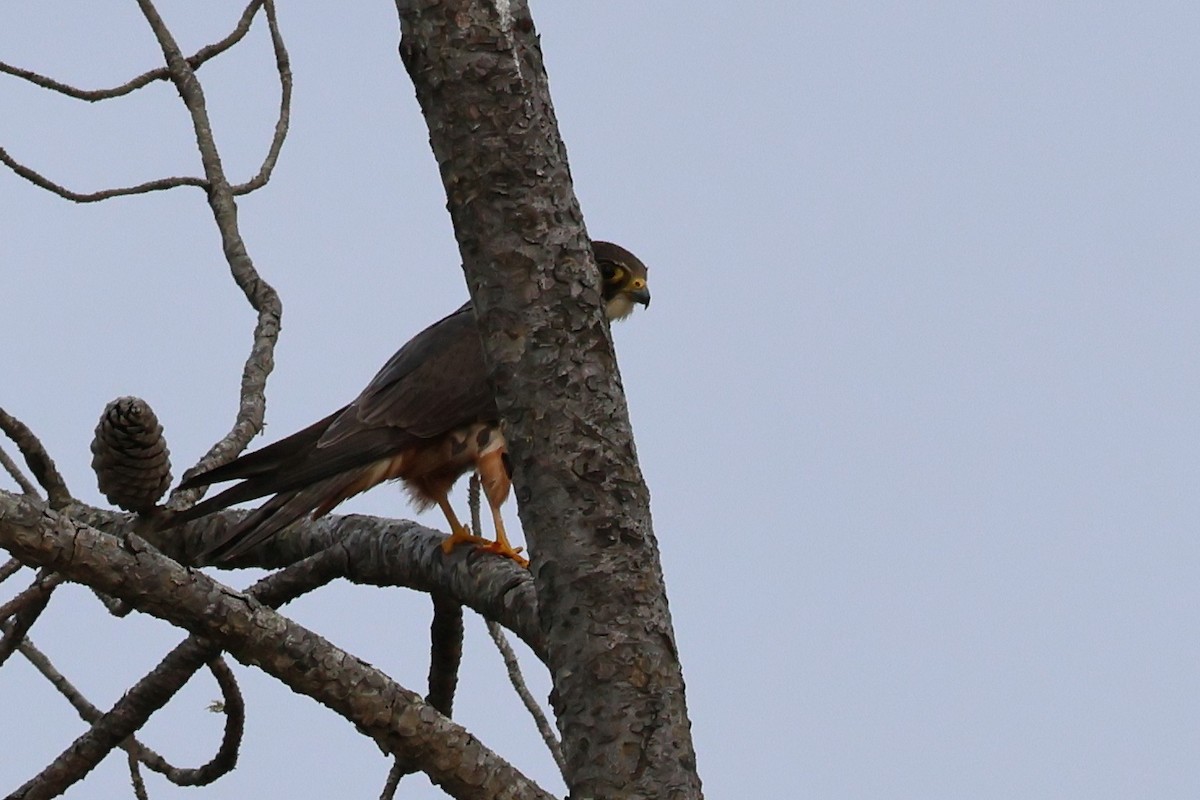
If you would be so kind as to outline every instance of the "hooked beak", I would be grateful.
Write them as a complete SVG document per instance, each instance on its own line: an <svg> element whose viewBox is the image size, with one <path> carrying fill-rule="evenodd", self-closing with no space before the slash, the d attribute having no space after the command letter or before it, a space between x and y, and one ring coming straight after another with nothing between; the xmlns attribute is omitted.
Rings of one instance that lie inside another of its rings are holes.
<svg viewBox="0 0 1200 800"><path fill-rule="evenodd" d="M648 308L650 304L651 296L649 289L648 287L630 292L629 295L634 302L642 304L644 307Z"/></svg>

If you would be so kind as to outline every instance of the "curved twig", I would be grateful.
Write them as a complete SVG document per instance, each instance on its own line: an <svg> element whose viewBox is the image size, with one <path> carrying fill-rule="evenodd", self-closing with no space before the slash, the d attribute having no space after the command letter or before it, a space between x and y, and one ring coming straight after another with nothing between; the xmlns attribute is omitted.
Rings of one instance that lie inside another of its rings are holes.
<svg viewBox="0 0 1200 800"><path fill-rule="evenodd" d="M234 769L244 732L245 716L245 705L234 674L222 657L216 657L207 663L222 692L223 700L219 705L226 718L222 740L217 752L209 762L197 768L178 768L171 765L162 757L145 747L138 757L150 769L161 774L177 786L201 786L210 784Z"/></svg>
<svg viewBox="0 0 1200 800"><path fill-rule="evenodd" d="M35 72L0 62L0 72L20 78L40 87L80 100L95 102L127 95L155 81L168 79L168 72L164 66L146 72L117 87L95 90L85 90L61 82ZM234 30L222 40L202 48L186 60L193 69L198 69L202 64L229 49L246 35L258 10L263 5L263 0L252 0L243 12Z"/></svg>
<svg viewBox="0 0 1200 800"><path fill-rule="evenodd" d="M194 769L177 768L170 764L159 754L131 736L116 744L150 769L160 773L178 785L203 785L211 782L232 769L236 761L236 753L244 724L244 707L237 687L227 666L222 662L209 662L224 693L227 718L225 734L217 754L207 765ZM27 638L19 645L18 650L34 668L38 670L72 706L84 721L94 725L104 716L103 712L92 704L53 664L45 654Z"/></svg>
<svg viewBox="0 0 1200 800"><path fill-rule="evenodd" d="M198 177L173 177L157 179L132 186L108 189L87 193L76 192L50 180L31 168L24 165L14 159L4 148L0 146L0 162L12 169L15 173L41 188L68 200L78 203L88 203L101 201L116 197L141 194L185 186L207 187L207 182Z"/></svg>
<svg viewBox="0 0 1200 800"><path fill-rule="evenodd" d="M277 161L289 129L292 88L292 76L289 57L282 37L279 30L274 0L265 0L265 9L280 82L281 93L279 113L272 140L265 158L257 174L245 183L234 186L231 190L233 194L238 196L252 192L266 184L269 180Z"/></svg>
<svg viewBox="0 0 1200 800"><path fill-rule="evenodd" d="M244 365L238 414L231 430L209 450L194 469L202 469L238 454L262 428L265 411L265 386L267 377L274 368L273 351L279 334L282 305L275 290L259 275L247 251L238 227L236 201L224 171L209 119L203 90L192 68L151 0L138 0L138 4L163 52L169 75L190 115L208 187L207 199L222 239L223 251L235 281L258 314L251 353ZM178 508L200 496L198 491L180 492L176 490L169 502ZM273 30L273 41L278 31Z"/></svg>
<svg viewBox="0 0 1200 800"><path fill-rule="evenodd" d="M80 780L116 747L142 727L152 714L166 704L188 681L196 671L219 656L220 648L204 637L192 635L175 648L150 672L125 693L112 709L96 718L91 727L49 765L11 796L23 798L55 797ZM247 593L267 605L281 605L339 576L339 564L344 555L332 549L260 581ZM214 764L224 764L236 759L236 746L232 756L226 754L230 726L227 720L226 736L214 760L198 770L215 770ZM226 702L240 702L240 694L236 701L226 691ZM219 776L209 775L209 782Z"/></svg>
<svg viewBox="0 0 1200 800"><path fill-rule="evenodd" d="M38 483L46 490L49 504L52 508L59 509L73 501L63 478L53 461L36 435L22 422L0 408L0 428L18 447Z"/></svg>

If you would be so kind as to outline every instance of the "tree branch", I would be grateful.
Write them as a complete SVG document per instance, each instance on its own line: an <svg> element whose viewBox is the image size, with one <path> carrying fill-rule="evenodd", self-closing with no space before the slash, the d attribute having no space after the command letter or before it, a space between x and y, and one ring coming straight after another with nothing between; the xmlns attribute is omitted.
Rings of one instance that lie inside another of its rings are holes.
<svg viewBox="0 0 1200 800"><path fill-rule="evenodd" d="M218 752L208 763L197 768L179 768L172 765L159 754L131 735L115 743L150 769L161 774L176 785L207 785L233 769L244 728L244 703L232 672L224 661L218 657L208 663L223 694L223 711L226 716L225 730ZM99 724L105 715L88 700L53 664L32 642L27 639L18 647L21 653L67 700L83 720L91 725ZM80 764L72 771L81 779L94 765ZM191 677L192 670L185 673L184 682ZM100 756L106 755L108 751L97 750ZM176 690L182 687L182 683L175 682Z"/></svg>
<svg viewBox="0 0 1200 800"><path fill-rule="evenodd" d="M138 0L138 4L163 52L169 76L176 87L191 117L208 189L208 201L222 239L223 251L235 281L258 315L251 352L244 365L238 414L233 427L200 461L193 470L206 468L238 454L262 428L265 409L265 383L274 365L273 354L279 331L282 306L275 290L258 275L238 229L236 201L224 171L207 112L203 90L195 74L151 0ZM177 507L200 496L196 491L182 493L177 490L170 500ZM272 24L272 36L278 60L280 43L276 27ZM277 139L282 142L277 124ZM283 129L286 133L286 116Z"/></svg>
<svg viewBox="0 0 1200 800"><path fill-rule="evenodd" d="M191 678L196 671L219 656L220 648L201 636L193 635L175 648L149 673L124 694L114 707L94 721L92 726L40 773L20 788L14 797L54 797L82 778L115 748L141 728L153 713L164 706ZM337 577L338 552L327 551L260 581L249 592L268 605L280 605ZM211 782L236 764L236 742L229 741L241 737L240 708L239 715L227 722L226 733L216 758L194 772L193 785Z"/></svg>
<svg viewBox="0 0 1200 800"><path fill-rule="evenodd" d="M232 193L239 196L250 193L263 186L268 182L276 164L289 128L292 91L292 76L289 57L281 34L279 30L274 0L266 0L265 7L281 90L280 108L272 140L260 169L254 177L245 183L232 187Z"/></svg>
<svg viewBox="0 0 1200 800"><path fill-rule="evenodd" d="M549 798L548 794L467 732L379 671L263 605L252 597L217 583L203 573L185 569L134 537L124 542L25 500L0 496L0 545L22 558L121 598L137 608L207 638L242 662L260 668L299 693L309 695L356 725L389 753L413 761L451 796L468 800L489 800L494 797Z"/></svg>
<svg viewBox="0 0 1200 800"><path fill-rule="evenodd" d="M336 545L347 552L345 571L339 576L361 585L400 587L445 596L507 627L544 660L545 643L537 621L537 601L530 573L509 561L461 547L448 557L440 550L445 534L408 521L358 515L330 515L315 521L302 521L289 528L286 534L263 544L235 560L219 566L230 568L255 567L270 569L291 565ZM222 511L177 528L141 534L138 517L76 503L65 510L73 519L119 537L137 532L179 563L192 564L248 512L237 510ZM0 491L0 508L6 497L15 502L19 496Z"/></svg>
<svg viewBox="0 0 1200 800"><path fill-rule="evenodd" d="M146 72L117 87L95 90L84 90L31 71L0 62L0 73L5 73L27 81L42 88L60 93L69 97L89 102L96 102L129 94L155 81L168 79L168 71L164 66ZM243 12L233 31L223 39L202 48L186 60L193 69L197 69L207 61L229 49L246 35L258 10L263 5L263 0L252 0Z"/></svg>
<svg viewBox="0 0 1200 800"><path fill-rule="evenodd" d="M54 462L36 435L22 422L0 408L0 428L17 446L35 478L47 493L49 505L53 508L62 508L72 501L70 493Z"/></svg>
<svg viewBox="0 0 1200 800"><path fill-rule="evenodd" d="M565 780L566 766L559 740L541 707L526 685L517 656L505 636L502 627L490 620L485 621L488 633L501 655L511 684L534 721L538 731Z"/></svg>
<svg viewBox="0 0 1200 800"><path fill-rule="evenodd" d="M70 201L78 203L91 203L119 197L166 190L183 186L207 187L206 183L203 179L194 177L172 177L156 179L131 186L106 189L88 193L76 192L52 181L31 168L20 163L9 154L5 148L0 147L0 162L6 165L19 176L39 187Z"/></svg>
<svg viewBox="0 0 1200 800"><path fill-rule="evenodd" d="M0 446L0 464L15 482L25 495L32 498L41 498L37 489L33 484L25 475L18 465L12 459L4 448Z"/></svg>

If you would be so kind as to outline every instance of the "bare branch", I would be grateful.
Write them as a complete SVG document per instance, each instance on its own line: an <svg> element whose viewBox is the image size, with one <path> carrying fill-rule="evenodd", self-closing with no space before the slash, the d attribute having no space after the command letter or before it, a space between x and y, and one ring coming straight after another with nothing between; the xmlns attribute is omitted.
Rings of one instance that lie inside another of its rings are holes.
<svg viewBox="0 0 1200 800"><path fill-rule="evenodd" d="M27 497L36 498L40 498L40 494L37 489L27 477L17 464L12 460L3 447L0 447L0 463L18 485Z"/></svg>
<svg viewBox="0 0 1200 800"><path fill-rule="evenodd" d="M278 336L282 307L276 291L259 276L247 251L238 227L236 202L225 174L208 115L203 89L193 70L151 0L138 0L138 4L163 52L169 75L190 115L206 179L208 202L222 239L223 251L235 281L258 314L252 349L243 369L239 411L233 427L200 461L196 468L211 466L240 452L262 428L265 406L265 382L274 365L273 352ZM195 500L199 492L174 493L171 502L181 504Z"/></svg>
<svg viewBox="0 0 1200 800"><path fill-rule="evenodd" d="M545 642L537 621L537 602L531 574L510 560L462 547L447 557L440 548L446 534L408 521L358 515L329 515L318 520L297 522L285 533L220 566L227 568L256 567L271 569L290 565L333 546L347 550L349 565L341 577L360 585L399 586L427 593L440 593L505 626L527 644L540 659L545 659ZM138 532L138 517L76 502L67 511L73 519L121 537L137 532L166 554L183 564L197 564L198 554L206 551L249 512L229 509L176 528L149 532ZM0 508L6 496L15 501L19 497L0 491Z"/></svg>
<svg viewBox="0 0 1200 800"><path fill-rule="evenodd" d="M559 740L540 705L529 690L524 680L517 656L506 638L500 625L490 620L485 620L488 632L500 653L504 662L511 684L532 717L539 732L565 780L566 774L566 766Z"/></svg>
<svg viewBox="0 0 1200 800"><path fill-rule="evenodd" d="M4 663L24 639L27 633L45 609L55 588L63 581L61 576L43 569L29 588L4 606L12 609L0 617L0 621L6 621L12 615L13 623L5 625L3 638L0 638L0 666Z"/></svg>
<svg viewBox="0 0 1200 800"><path fill-rule="evenodd" d="M515 799L552 797L469 733L379 671L252 598L217 582L200 571L186 569L134 537L122 541L25 500L0 494L0 544L24 560L46 567L130 602L142 612L156 616L208 638L242 662L260 668L295 691L310 696L346 718L389 753L415 761L447 794L466 800L488 800L499 795Z"/></svg>
<svg viewBox="0 0 1200 800"><path fill-rule="evenodd" d="M0 162L6 165L21 177L42 188L68 200L79 203L97 202L116 197L141 194L184 186L207 187L206 181L195 177L174 177L157 179L132 186L109 189L88 193L79 193L53 182L39 173L15 160L4 147L0 147Z"/></svg>
<svg viewBox="0 0 1200 800"><path fill-rule="evenodd" d="M134 753L129 752L127 756L127 761L130 772L132 786L136 800L148 800L148 795L144 781L141 775L138 760Z"/></svg>
<svg viewBox="0 0 1200 800"><path fill-rule="evenodd" d="M63 580L61 576L51 574L44 577L39 575L28 588L0 606L0 621L6 621L11 617L25 609L33 606L40 602L51 593Z"/></svg>
<svg viewBox="0 0 1200 800"><path fill-rule="evenodd" d="M392 800L399 785L400 780L411 771L406 764L399 759L395 759L390 770L383 789L380 796L380 800Z"/></svg>
<svg viewBox="0 0 1200 800"><path fill-rule="evenodd" d="M14 575L22 569L25 565L18 559L13 558L1 565L0 566L0 583Z"/></svg>
<svg viewBox="0 0 1200 800"><path fill-rule="evenodd" d="M125 693L111 710L92 721L92 726L40 773L13 794L17 797L54 797L82 778L116 747L142 727L152 714L166 704L188 681L196 671L219 656L220 649L203 637L193 635L176 647L155 668ZM337 577L340 554L331 550L260 581L249 593L269 605L282 605L300 594ZM236 764L237 743L241 735L242 708L227 720L225 736L216 758L193 772L189 785L209 784ZM224 689L227 702L240 704L240 694L235 699ZM237 730L231 730L231 722L236 722Z"/></svg>
<svg viewBox="0 0 1200 800"><path fill-rule="evenodd" d="M148 71L119 86L107 89L87 90L77 88L31 71L0 62L0 72L25 80L38 86L76 99L93 102L124 96L155 81L169 78L167 69L162 67ZM229 49L246 35L258 10L263 5L263 0L253 0L243 12L234 30L222 40L202 48L187 60L192 69L197 69L207 61Z"/></svg>
<svg viewBox="0 0 1200 800"><path fill-rule="evenodd" d="M276 164L289 128L292 87L292 76L289 57L278 27L274 0L266 0L265 7L281 88L280 109L271 145L257 175L248 182L232 187L233 194L241 196L260 188L267 183Z"/></svg>
<svg viewBox="0 0 1200 800"><path fill-rule="evenodd" d="M0 408L0 429L16 444L37 481L47 492L49 505L56 509L64 507L72 501L70 493L54 462L48 454L38 438L26 425Z"/></svg>
<svg viewBox="0 0 1200 800"><path fill-rule="evenodd" d="M150 769L161 774L173 783L182 786L197 786L211 783L234 768L244 728L244 702L232 672L224 661L217 656L208 665L223 693L222 711L226 716L225 730L218 752L209 763L194 769L174 767L159 754L131 736L120 741L116 744ZM105 716L64 676L54 666L47 656L27 639L18 647L21 653L72 705L83 720L94 726Z"/></svg>
<svg viewBox="0 0 1200 800"><path fill-rule="evenodd" d="M432 597L434 613L431 625L431 660L428 677L428 690L426 701L446 717L451 717L462 657L463 635L463 616L462 605L454 599L435 593Z"/></svg>
<svg viewBox="0 0 1200 800"><path fill-rule="evenodd" d="M160 755L131 736L118 742L119 746L139 761L178 785L205 785L231 770L236 762L236 753L244 725L244 705L231 672L223 661L218 660L209 663L225 696L226 729L219 752L210 763L197 769L182 769L172 766ZM27 637L19 646L19 651L67 700L83 720L91 724L96 723L104 716L53 664Z"/></svg>

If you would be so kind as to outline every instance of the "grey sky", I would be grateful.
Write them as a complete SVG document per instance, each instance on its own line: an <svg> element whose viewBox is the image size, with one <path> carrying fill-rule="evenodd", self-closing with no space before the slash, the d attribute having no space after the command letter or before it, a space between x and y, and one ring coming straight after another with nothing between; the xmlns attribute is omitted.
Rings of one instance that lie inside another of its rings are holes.
<svg viewBox="0 0 1200 800"><path fill-rule="evenodd" d="M576 185L592 235L624 243L650 264L654 305L614 331L679 635L700 766L708 797L917 798L1180 798L1200 796L1200 655L1196 478L1200 175L1200 7L1187 3L629 3L571 1L533 6ZM280 10L297 80L292 131L271 186L240 202L242 229L255 264L285 298L284 331L269 392L267 441L291 432L353 397L401 342L466 298L442 190L412 89L398 61L394 5L295 2ZM75 207L0 171L0 332L6 344L0 403L39 432L78 496L99 503L86 444L105 402L123 393L144 396L163 420L178 474L230 425L253 318L225 270L214 226L197 189ZM0 78L0 146L79 191L199 170L185 112L169 86L92 107ZM374 747L338 718L240 666L250 707L243 765L213 795L376 797L389 767ZM160 60L132 2L0 8L0 59L91 88L117 84ZM182 636L147 617L110 621L83 589L57 598L33 637L99 705L108 706ZM290 613L417 690L424 683L428 601L410 594L340 586L301 601ZM260 20L247 42L201 71L228 172L243 180L263 156L278 103L269 46ZM523 769L559 793L552 765L504 683L498 658L474 619L456 716ZM67 706L17 660L0 670L4 718L44 717L44 724L0 743L0 790L15 788L82 730ZM183 765L207 760L219 739L219 720L202 709L217 691L205 677L156 717L144 740ZM186 51L224 35L241 7L226 1L162 5ZM68 797L121 796L128 778L113 757ZM401 493L382 487L347 508L409 518ZM151 777L154 798L184 796Z"/></svg>

